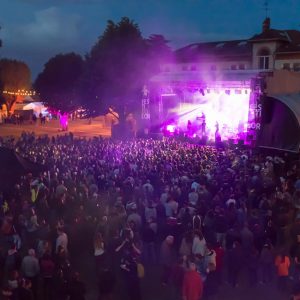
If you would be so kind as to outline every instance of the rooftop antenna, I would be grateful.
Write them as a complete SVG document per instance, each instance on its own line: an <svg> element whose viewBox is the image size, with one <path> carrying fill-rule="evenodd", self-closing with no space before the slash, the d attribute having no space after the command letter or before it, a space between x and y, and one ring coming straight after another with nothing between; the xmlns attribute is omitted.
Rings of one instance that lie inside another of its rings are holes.
<svg viewBox="0 0 300 300"><path fill-rule="evenodd" d="M269 9L269 1L267 0L265 0L264 5L265 10L266 14L266 19L268 17Z"/></svg>

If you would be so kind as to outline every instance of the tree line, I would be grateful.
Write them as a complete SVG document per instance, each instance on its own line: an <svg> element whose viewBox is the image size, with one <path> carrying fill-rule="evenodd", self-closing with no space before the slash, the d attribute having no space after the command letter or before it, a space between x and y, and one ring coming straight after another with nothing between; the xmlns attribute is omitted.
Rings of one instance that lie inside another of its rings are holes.
<svg viewBox="0 0 300 300"><path fill-rule="evenodd" d="M106 28L89 52L84 57L75 53L59 54L49 60L33 84L33 88L38 92L40 99L50 107L61 112L71 112L82 106L90 117L105 113L111 108L119 114L120 120L124 118L128 112L135 112L139 107L142 88L152 76L159 72L161 63L172 60L172 52L166 39L161 35L152 35L146 40L142 35L138 24L124 16L118 23L108 20ZM28 89L30 85L30 72L27 66L22 62L6 60L0 60L0 92L6 89ZM11 107L14 99L9 100L2 92L2 101L6 103ZM8 72L11 68L14 72Z"/></svg>

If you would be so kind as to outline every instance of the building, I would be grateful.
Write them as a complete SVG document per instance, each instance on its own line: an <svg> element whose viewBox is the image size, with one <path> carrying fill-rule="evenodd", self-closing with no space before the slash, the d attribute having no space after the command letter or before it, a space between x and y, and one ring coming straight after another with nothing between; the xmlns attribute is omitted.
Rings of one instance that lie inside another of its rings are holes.
<svg viewBox="0 0 300 300"><path fill-rule="evenodd" d="M187 122L202 123L200 115L204 116L204 122L207 127L205 134L211 139L215 137L218 129L223 139L232 139L236 141L242 139L246 142L250 140L262 146L295 151L299 148L300 138L300 111L297 107L298 99L300 104L300 31L294 30L283 30L271 29L271 18L266 18L262 25L262 32L244 40L221 41L204 43L195 43L179 49L174 52L174 61L165 63L161 67L161 73L151 79L151 83L160 89L159 95L155 96L158 103L158 117L153 117L167 126L175 122L169 128L180 128L183 132ZM266 111L270 111L271 99L276 99L276 103L272 107L283 105L279 110L271 110L278 113L284 109L287 115L275 127L285 128L284 124L291 115L295 122L288 125L299 137L291 142L292 138L284 141L284 132L278 134L272 126L276 117L271 116L265 117ZM177 118L173 116L176 110Z"/></svg>
<svg viewBox="0 0 300 300"><path fill-rule="evenodd" d="M244 40L221 41L205 43L197 43L186 46L175 51L175 55L176 59L174 63L169 63L162 66L162 73L193 72L199 71L204 72L242 71L249 70L260 71L287 70L300 72L300 31L294 30L280 30L272 29L270 18L266 18L263 23L262 32L248 39Z"/></svg>

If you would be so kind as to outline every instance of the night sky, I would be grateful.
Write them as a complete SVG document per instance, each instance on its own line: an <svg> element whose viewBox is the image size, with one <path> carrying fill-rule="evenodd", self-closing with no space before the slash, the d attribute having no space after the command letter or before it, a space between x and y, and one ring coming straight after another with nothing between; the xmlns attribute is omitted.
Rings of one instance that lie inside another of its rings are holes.
<svg viewBox="0 0 300 300"><path fill-rule="evenodd" d="M33 78L41 71L45 62L55 54L73 51L83 54L88 51L102 33L108 19L118 21L123 16L128 16L139 24L144 37L148 37L151 33L162 34L171 41L170 45L174 48L195 42L247 38L261 31L261 24L266 15L264 8L264 0L127 0L0 0L0 23L2 27L0 37L3 41L3 47L0 51L0 57L4 57L20 59L28 63L32 70ZM272 27L279 29L300 29L300 0L269 0L269 14L271 18Z"/></svg>

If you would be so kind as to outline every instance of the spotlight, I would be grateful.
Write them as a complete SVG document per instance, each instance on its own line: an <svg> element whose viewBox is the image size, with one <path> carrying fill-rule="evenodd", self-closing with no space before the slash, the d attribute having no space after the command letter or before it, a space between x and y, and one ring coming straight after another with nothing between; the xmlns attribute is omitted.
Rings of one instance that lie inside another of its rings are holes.
<svg viewBox="0 0 300 300"><path fill-rule="evenodd" d="M204 90L202 89L200 89L199 91L203 97L204 96L205 96Z"/></svg>
<svg viewBox="0 0 300 300"><path fill-rule="evenodd" d="M225 90L225 94L230 95L230 90Z"/></svg>

